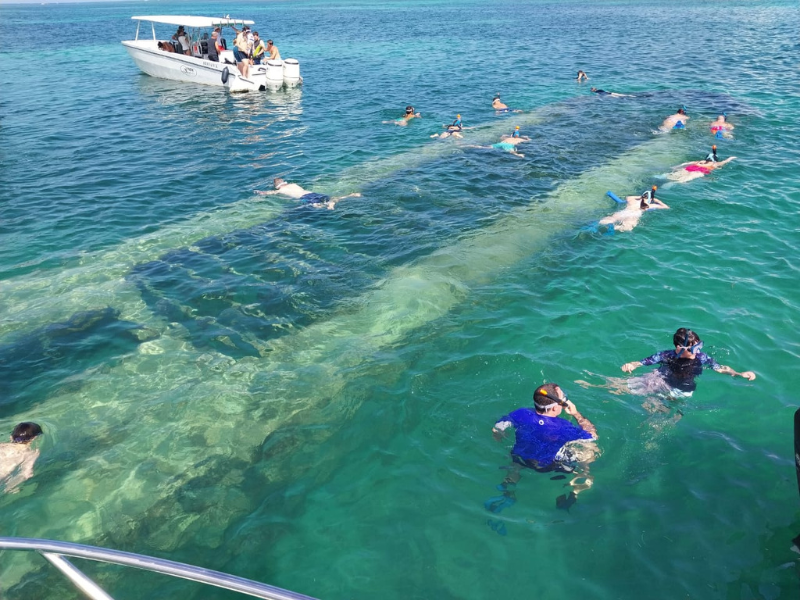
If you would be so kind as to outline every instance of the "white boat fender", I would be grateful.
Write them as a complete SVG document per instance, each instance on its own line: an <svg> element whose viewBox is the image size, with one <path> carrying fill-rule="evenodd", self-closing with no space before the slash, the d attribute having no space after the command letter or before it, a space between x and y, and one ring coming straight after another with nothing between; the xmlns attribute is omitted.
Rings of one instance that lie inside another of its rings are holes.
<svg viewBox="0 0 800 600"><path fill-rule="evenodd" d="M228 67L225 67L222 72L221 76L221 80L223 84L227 84L229 77L229 71Z"/></svg>

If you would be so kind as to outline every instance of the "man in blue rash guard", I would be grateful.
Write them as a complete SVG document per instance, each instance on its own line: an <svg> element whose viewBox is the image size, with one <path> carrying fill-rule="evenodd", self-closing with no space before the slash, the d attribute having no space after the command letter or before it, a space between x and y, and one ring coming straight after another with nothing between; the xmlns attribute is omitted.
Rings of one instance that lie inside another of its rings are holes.
<svg viewBox="0 0 800 600"><path fill-rule="evenodd" d="M509 428L515 428L515 443L511 453L513 463L506 478L501 486L505 491L504 496L487 501L486 507L494 513L513 502L513 493L507 488L516 484L520 477L520 467L526 467L541 472L559 471L573 472L576 464L583 467L584 475L577 476L569 483L573 488L569 496L560 496L557 500L558 508L569 508L575 501L579 492L592 486L592 480L588 473L588 466L600 453L594 441L598 438L595 426L581 414L557 384L547 383L537 388L533 394L534 408L520 408L500 418L492 429L495 440L501 441ZM577 426L567 420L558 418L562 411L575 418ZM576 482L583 478L583 483Z"/></svg>
<svg viewBox="0 0 800 600"><path fill-rule="evenodd" d="M703 368L710 368L720 373L743 377L752 382L757 376L751 371L738 372L727 366L717 363L715 359L701 351L703 343L695 332L686 328L680 328L674 333L673 340L675 350L664 350L639 361L625 363L621 368L625 373L630 373L638 367L659 364L658 372L663 378L665 382L677 396L691 396L696 387L695 378L702 373Z"/></svg>

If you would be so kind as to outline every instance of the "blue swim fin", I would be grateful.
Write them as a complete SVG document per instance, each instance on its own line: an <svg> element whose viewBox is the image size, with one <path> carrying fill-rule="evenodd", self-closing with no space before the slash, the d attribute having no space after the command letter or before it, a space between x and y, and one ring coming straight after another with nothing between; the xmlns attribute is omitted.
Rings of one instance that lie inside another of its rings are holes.
<svg viewBox="0 0 800 600"><path fill-rule="evenodd" d="M498 515L502 510L515 504L516 500L511 494L506 493L500 496L490 498L484 503L485 509Z"/></svg>

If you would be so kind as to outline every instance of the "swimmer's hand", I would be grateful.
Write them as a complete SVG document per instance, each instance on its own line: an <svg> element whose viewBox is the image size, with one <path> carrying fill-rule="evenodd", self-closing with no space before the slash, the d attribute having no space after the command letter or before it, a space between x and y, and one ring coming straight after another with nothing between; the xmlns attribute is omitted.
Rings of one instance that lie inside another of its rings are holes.
<svg viewBox="0 0 800 600"><path fill-rule="evenodd" d="M497 441L502 441L505 436L505 432L502 430L500 430L495 427L494 426L492 430L493 438Z"/></svg>
<svg viewBox="0 0 800 600"><path fill-rule="evenodd" d="M745 371L747 372L743 372L739 373L740 376L750 381L756 380L756 376L754 372L750 371Z"/></svg>
<svg viewBox="0 0 800 600"><path fill-rule="evenodd" d="M574 415L579 414L577 409L573 402L570 400L566 400L566 404L564 406L564 410L567 414L571 416L576 416Z"/></svg>
<svg viewBox="0 0 800 600"><path fill-rule="evenodd" d="M630 362L623 365L622 365L621 369L623 372L630 373L641 365L641 362L636 361L634 362Z"/></svg>

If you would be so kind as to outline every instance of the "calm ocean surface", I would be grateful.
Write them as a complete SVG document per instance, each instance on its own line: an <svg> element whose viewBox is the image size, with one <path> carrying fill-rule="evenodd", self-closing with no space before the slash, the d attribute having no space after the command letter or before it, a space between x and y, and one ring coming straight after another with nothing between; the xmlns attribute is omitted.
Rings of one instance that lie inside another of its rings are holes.
<svg viewBox="0 0 800 600"><path fill-rule="evenodd" d="M800 95L797 90L800 8L796 1L395 1L234 3L140 2L0 6L0 207L0 438L25 419L46 429L34 475L18 493L0 496L0 534L81 542L187 561L326 599L798 598L798 568L789 541L800 532L800 516L792 453L792 415L798 400ZM242 95L142 76L119 42L135 34L134 14L224 14L255 19L262 38L273 37L283 56L299 58L306 85L296 90ZM554 508L564 482L528 471L517 487L517 503L495 516L483 507L505 474L510 443L494 443L490 428L498 417L529 402L535 386L557 381L598 429L604 454L592 466L595 484L568 513ZM646 398L602 388L623 364L668 347L679 326L695 328L719 362L759 375L753 383L706 371L677 424L641 408ZM0 554L0 597L12 599L70 599L79 597L40 557ZM155 597L202 599L237 597L187 582L81 563L118 600ZM655 183L671 210L647 213L633 232L604 235L585 228L616 209L604 192L637 193ZM281 198L254 196L277 175L331 195L362 192L328 212ZM705 156L713 142L733 164L686 185L663 186L672 165ZM533 140L520 147L526 158L467 146L493 143L516 125ZM656 134L657 125L683 103L692 118L686 131ZM462 142L429 138L458 112L469 127ZM734 140L714 140L706 125L722 110L736 127ZM424 116L403 128L388 124L411 102ZM525 113L498 116L488 107L495 92ZM639 95L618 100L589 94L589 85ZM572 80L580 67L592 78L587 85Z"/></svg>

